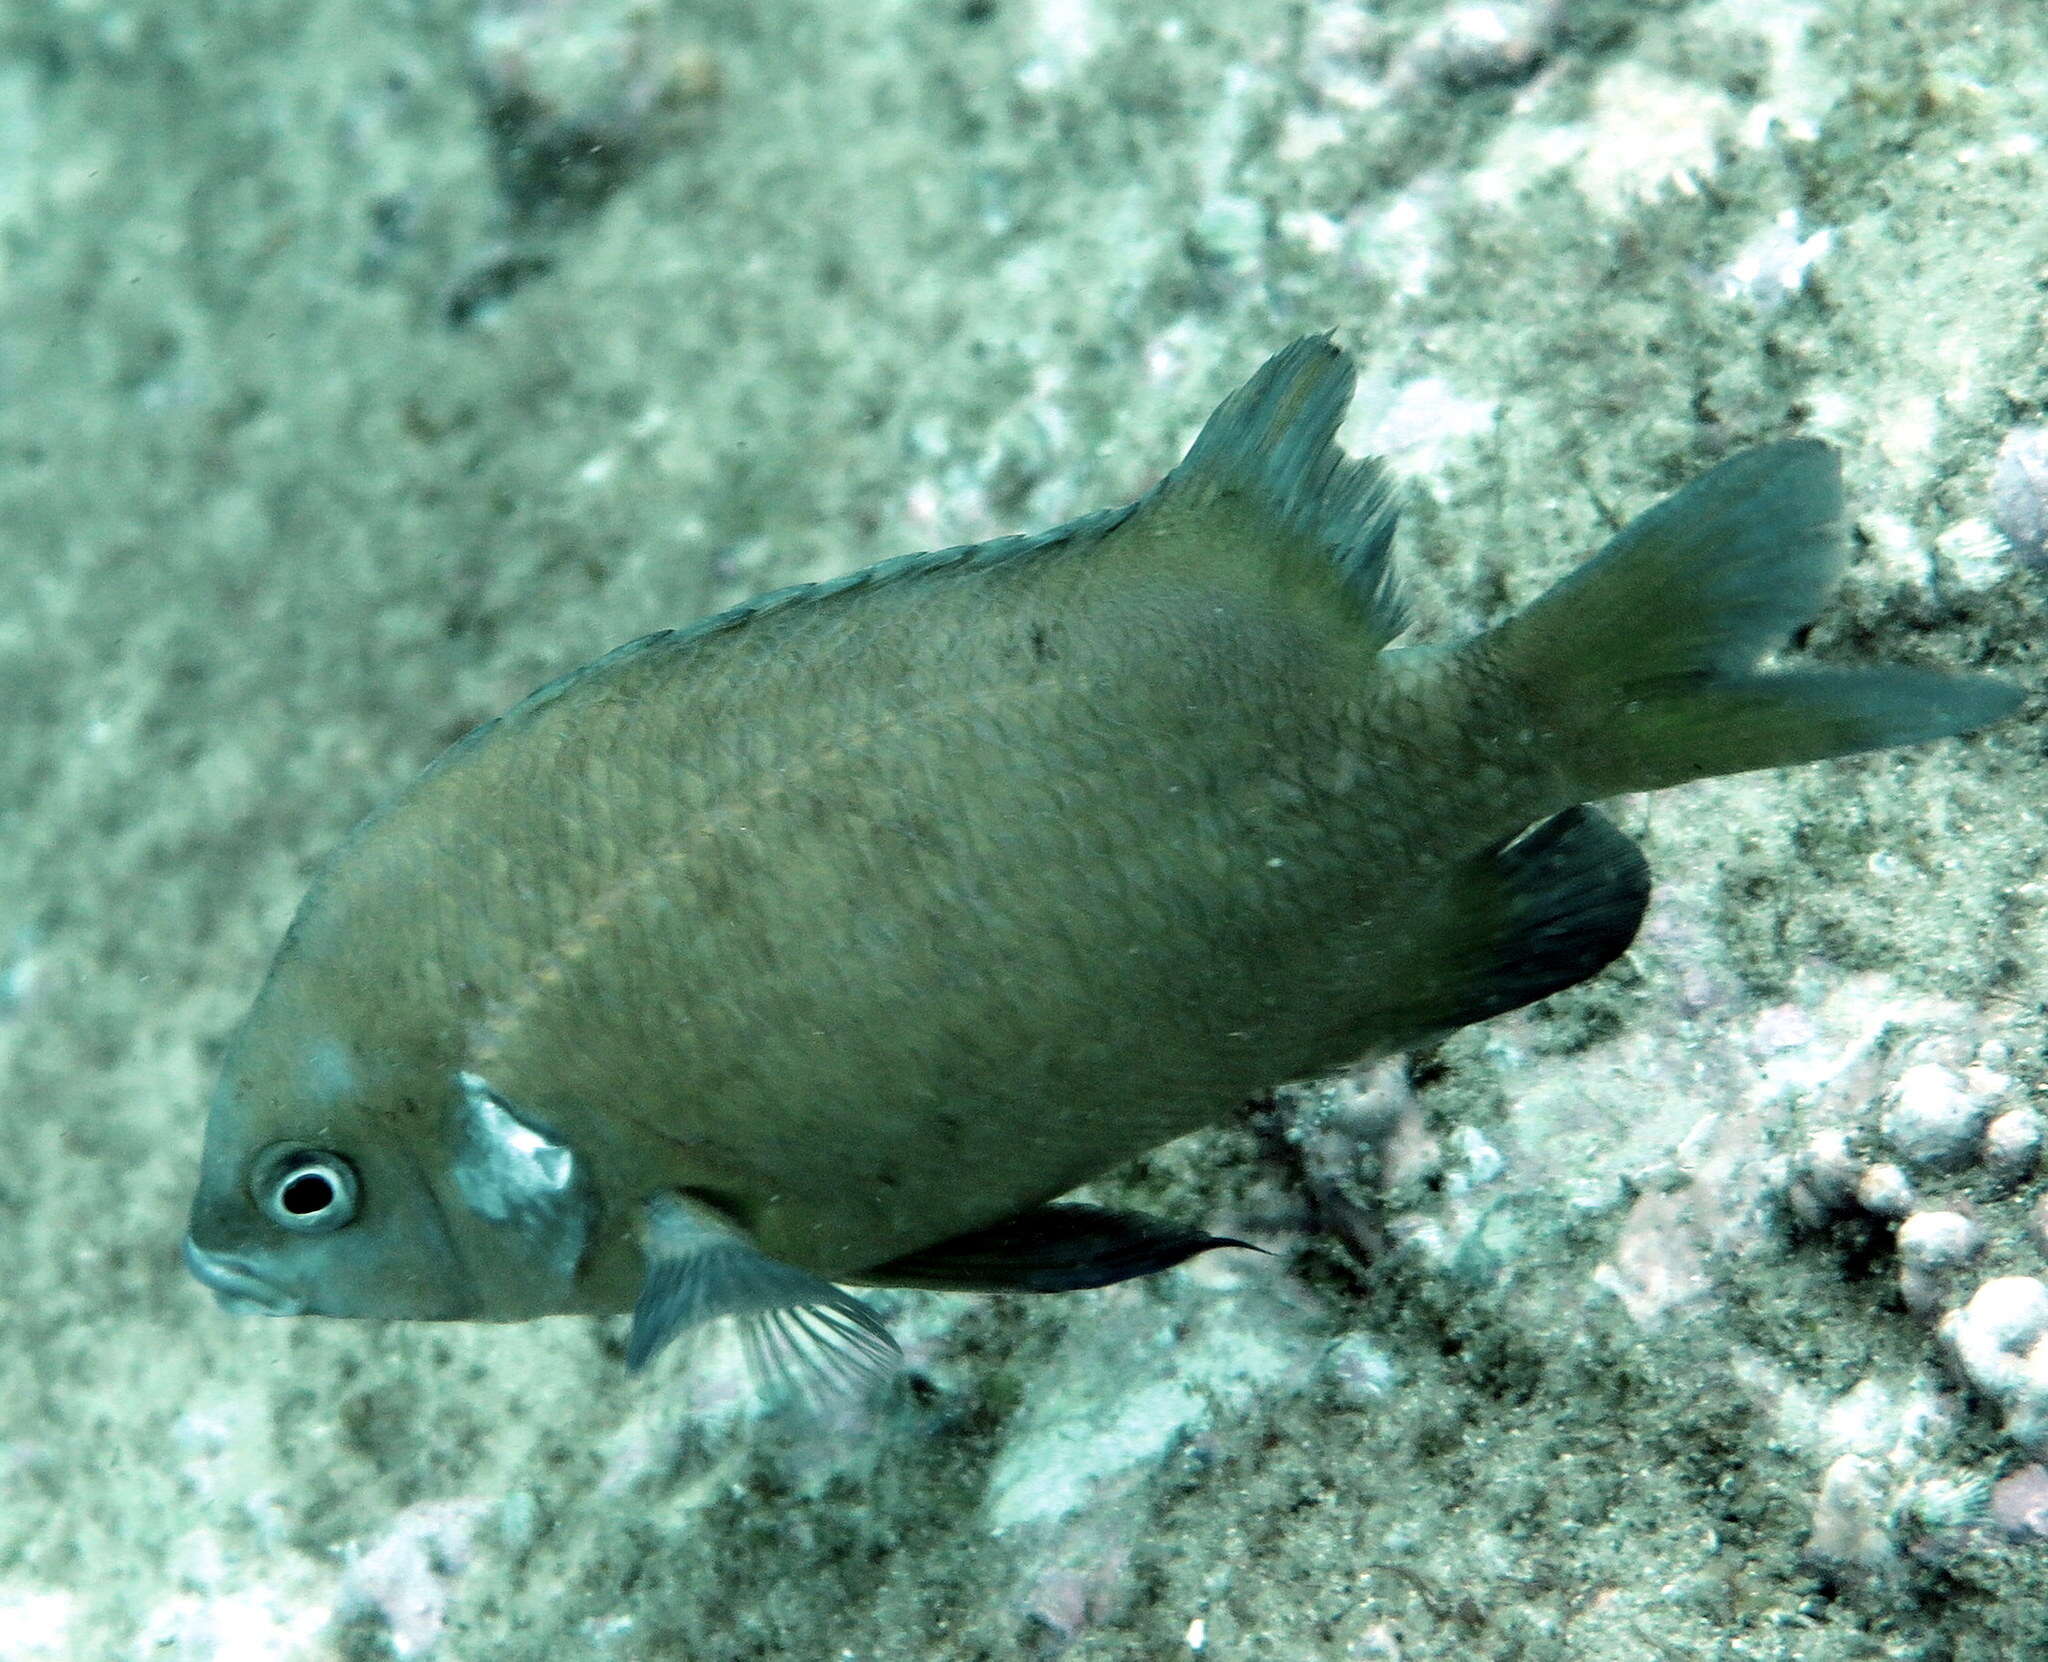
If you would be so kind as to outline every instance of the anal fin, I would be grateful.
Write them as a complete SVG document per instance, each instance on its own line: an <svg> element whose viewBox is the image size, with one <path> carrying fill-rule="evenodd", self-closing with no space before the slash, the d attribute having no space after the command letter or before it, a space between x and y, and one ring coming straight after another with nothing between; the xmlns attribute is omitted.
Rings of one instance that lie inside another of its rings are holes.
<svg viewBox="0 0 2048 1662"><path fill-rule="evenodd" d="M1636 933L1648 900L1650 881L1646 861L1632 840L1595 809L1582 805L1568 809L1485 851L1450 873L1440 888L1419 900L1404 952L1378 978L1399 996L1376 1005L1343 1033L1347 1043L1364 1036L1391 1049L1409 1049L1435 1042L1456 1029L1518 1009L1590 978L1626 950Z"/></svg>
<svg viewBox="0 0 2048 1662"><path fill-rule="evenodd" d="M1636 934L1649 897L1649 867L1635 843L1595 808L1578 806L1563 811L1481 857L1458 882L1455 897L1459 928L1448 941L1454 957L1444 968L1451 984L1441 989L1443 1007L1428 1010L1421 1025L1447 1031L1520 1008L1590 978L1626 950Z"/></svg>
<svg viewBox="0 0 2048 1662"><path fill-rule="evenodd" d="M1248 1247L1249 1243L1176 1226L1137 1212L1077 1203L1053 1203L903 1256L863 1274L869 1284L967 1292L1061 1292L1099 1287L1168 1269L1201 1252L1221 1247Z"/></svg>
<svg viewBox="0 0 2048 1662"><path fill-rule="evenodd" d="M764 1254L734 1225L705 1204L679 1195L659 1195L647 1202L644 1238L648 1270L633 1312L627 1366L637 1371L675 1338L721 1317L735 1318L751 1370L768 1390L813 1399L858 1392L897 1367L901 1351L868 1305L821 1277Z"/></svg>

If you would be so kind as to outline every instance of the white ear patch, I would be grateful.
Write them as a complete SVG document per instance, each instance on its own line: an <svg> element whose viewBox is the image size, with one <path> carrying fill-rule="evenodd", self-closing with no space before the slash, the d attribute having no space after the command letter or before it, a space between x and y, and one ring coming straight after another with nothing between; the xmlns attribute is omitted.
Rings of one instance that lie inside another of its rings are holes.
<svg viewBox="0 0 2048 1662"><path fill-rule="evenodd" d="M564 1279L572 1278L587 1244L592 1206L573 1150L550 1139L518 1117L481 1076L466 1071L456 1077L461 1093L461 1131L452 1173L454 1185L463 1202L480 1217L519 1232L526 1246L546 1267Z"/></svg>

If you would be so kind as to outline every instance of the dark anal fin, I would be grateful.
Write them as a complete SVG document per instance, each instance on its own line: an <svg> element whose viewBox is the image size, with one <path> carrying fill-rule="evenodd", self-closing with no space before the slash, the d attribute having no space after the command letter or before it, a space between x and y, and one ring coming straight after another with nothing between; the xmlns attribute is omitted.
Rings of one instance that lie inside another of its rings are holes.
<svg viewBox="0 0 2048 1662"><path fill-rule="evenodd" d="M1131 1211L1069 1203L1048 1205L890 1261L862 1275L868 1284L966 1292L1061 1292L1099 1287L1169 1269L1202 1252L1221 1247L1250 1247L1249 1243L1186 1229Z"/></svg>
<svg viewBox="0 0 2048 1662"><path fill-rule="evenodd" d="M1622 953L1634 939L1647 903L1650 882L1647 864L1635 843L1594 808L1579 806L1563 811L1481 858L1461 882L1455 896L1462 939L1455 939L1456 960L1444 967L1451 978L1442 1008L1425 1012L1419 1025L1447 1031L1519 1008L1589 979Z"/></svg>
<svg viewBox="0 0 2048 1662"><path fill-rule="evenodd" d="M644 1236L648 1271L633 1312L627 1366L639 1370L674 1338L720 1317L735 1317L752 1372L769 1391L810 1399L855 1393L894 1369L901 1357L894 1340L866 1304L823 1278L763 1254L736 1226L708 1206L680 1195L660 1195L647 1202Z"/></svg>

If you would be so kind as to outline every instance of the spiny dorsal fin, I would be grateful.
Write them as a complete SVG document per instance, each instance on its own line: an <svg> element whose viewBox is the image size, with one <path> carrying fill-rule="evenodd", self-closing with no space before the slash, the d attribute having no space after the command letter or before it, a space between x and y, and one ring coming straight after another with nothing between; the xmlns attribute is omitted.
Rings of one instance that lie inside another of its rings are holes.
<svg viewBox="0 0 2048 1662"><path fill-rule="evenodd" d="M536 688L504 714L483 723L451 745L433 765L436 770L476 747L493 729L528 718L586 683L598 682L619 665L650 652L679 650L741 628L760 617L819 602L829 602L873 587L940 572L977 569L1025 559L1058 549L1074 549L1102 539L1135 512L1141 503L1094 512L1039 533L1001 537L980 543L896 556L829 579L771 590L679 628L660 630L638 637Z"/></svg>
<svg viewBox="0 0 2048 1662"><path fill-rule="evenodd" d="M1356 379L1346 354L1326 334L1301 338L1274 356L1214 411L1185 458L1154 490L1135 503L1089 514L1042 532L894 557L832 579L770 591L684 627L645 635L538 688L512 709L458 741L433 765L438 769L475 747L493 728L522 720L620 664L648 652L678 650L790 608L834 601L874 587L940 573L991 567L1061 552L1080 554L1148 514L1203 516L1223 506L1258 530L1262 550L1277 544L1282 558L1300 559L1302 576L1329 579L1356 614L1368 647L1384 646L1407 622L1391 574L1389 551L1397 517L1386 472L1376 459L1347 457L1334 441Z"/></svg>
<svg viewBox="0 0 2048 1662"><path fill-rule="evenodd" d="M811 1400L859 1392L897 1367L901 1351L868 1305L823 1278L761 1253L736 1227L703 1203L666 1193L647 1202L645 1225L646 1277L634 1309L627 1354L628 1367L637 1371L674 1338L721 1317L736 1318L752 1373L770 1393Z"/></svg>

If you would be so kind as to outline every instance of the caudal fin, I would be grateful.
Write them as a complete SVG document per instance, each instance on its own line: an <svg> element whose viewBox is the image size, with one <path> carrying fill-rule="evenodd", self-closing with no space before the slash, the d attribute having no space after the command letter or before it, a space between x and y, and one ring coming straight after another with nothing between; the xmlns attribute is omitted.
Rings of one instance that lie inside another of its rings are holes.
<svg viewBox="0 0 2048 1662"><path fill-rule="evenodd" d="M1793 440L1741 452L1639 516L1590 561L1484 640L1482 648L1513 680L1545 727L1565 744L1569 793L1586 800L1690 780L1924 741L1970 731L2010 715L2022 700L2018 689L1994 677L1900 667L1766 669L1760 661L1814 617L1840 577L1846 557L1836 454L1819 441Z"/></svg>

